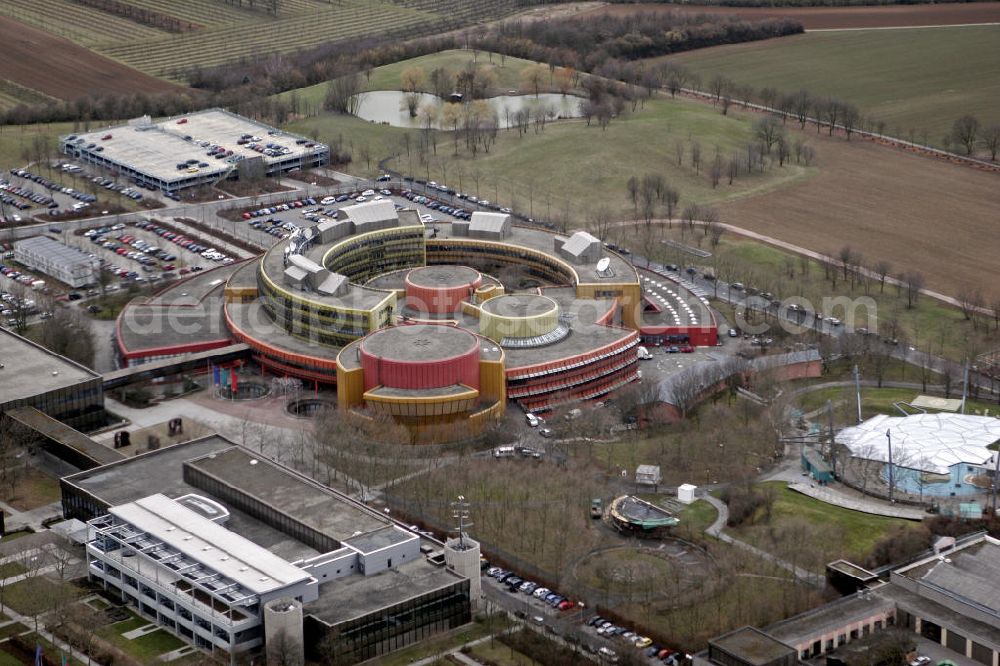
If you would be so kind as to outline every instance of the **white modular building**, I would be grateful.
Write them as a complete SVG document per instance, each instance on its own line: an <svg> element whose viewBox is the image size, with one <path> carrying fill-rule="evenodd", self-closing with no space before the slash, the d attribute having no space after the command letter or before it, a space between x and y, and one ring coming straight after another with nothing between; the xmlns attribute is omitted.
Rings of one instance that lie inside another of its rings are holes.
<svg viewBox="0 0 1000 666"><path fill-rule="evenodd" d="M95 281L95 274L99 269L99 261L91 255L44 236L38 236L19 241L14 244L14 260L29 268L46 274L74 288L82 287Z"/></svg>

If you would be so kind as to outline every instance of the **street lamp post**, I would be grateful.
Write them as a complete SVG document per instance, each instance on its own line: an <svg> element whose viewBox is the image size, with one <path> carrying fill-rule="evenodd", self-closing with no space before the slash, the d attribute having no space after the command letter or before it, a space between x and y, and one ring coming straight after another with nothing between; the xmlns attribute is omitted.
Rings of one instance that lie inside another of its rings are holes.
<svg viewBox="0 0 1000 666"><path fill-rule="evenodd" d="M888 448L888 465L889 499L890 503L894 502L893 496L894 482L894 475L892 455L891 429L887 429L886 433Z"/></svg>

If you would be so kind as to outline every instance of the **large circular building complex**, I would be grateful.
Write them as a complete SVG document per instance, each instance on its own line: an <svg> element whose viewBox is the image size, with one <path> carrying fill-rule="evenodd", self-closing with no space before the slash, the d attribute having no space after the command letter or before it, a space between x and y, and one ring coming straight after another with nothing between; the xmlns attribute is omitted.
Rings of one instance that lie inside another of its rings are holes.
<svg viewBox="0 0 1000 666"><path fill-rule="evenodd" d="M223 320L233 338L250 346L254 360L271 373L299 378L314 384L337 385L340 408L389 417L412 428L424 440L441 439L460 420L475 429L499 416L509 398L528 411L543 411L568 402L597 398L636 379L642 319L651 306L638 272L626 259L606 249L598 239L583 231L563 236L537 228L513 226L507 214L482 213L427 229L414 210L397 210L390 200L345 206L336 215L275 244L258 259L232 268L225 279Z"/></svg>

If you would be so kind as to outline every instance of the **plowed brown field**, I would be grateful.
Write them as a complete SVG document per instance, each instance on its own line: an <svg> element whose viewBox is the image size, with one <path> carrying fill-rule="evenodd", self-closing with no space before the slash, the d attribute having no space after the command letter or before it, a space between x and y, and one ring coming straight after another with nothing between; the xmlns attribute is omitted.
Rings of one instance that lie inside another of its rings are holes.
<svg viewBox="0 0 1000 666"><path fill-rule="evenodd" d="M940 4L842 7L739 7L662 4L634 4L606 6L586 12L581 15L597 15L601 14L626 15L641 12L658 12L673 11L693 13L732 14L747 18L790 18L800 21L807 30L813 29L910 27L919 26L976 24L1000 22L1000 2L973 2Z"/></svg>
<svg viewBox="0 0 1000 666"><path fill-rule="evenodd" d="M996 230L996 211L1000 209L1000 175L981 172L864 141L829 138L807 129L803 136L816 147L819 172L807 181L721 205L723 221L835 257L844 244L862 252L869 262L880 258L892 262L895 273L912 270L923 272L929 288L953 296L968 286L980 287L990 300L1000 297L1000 283L996 281L997 259L1000 254L1000 235Z"/></svg>
<svg viewBox="0 0 1000 666"><path fill-rule="evenodd" d="M158 93L185 90L177 85L144 74L62 38L5 17L0 17L0 42L3 52L0 62L0 79L9 79L21 85L60 99L71 100L92 94L113 93Z"/></svg>

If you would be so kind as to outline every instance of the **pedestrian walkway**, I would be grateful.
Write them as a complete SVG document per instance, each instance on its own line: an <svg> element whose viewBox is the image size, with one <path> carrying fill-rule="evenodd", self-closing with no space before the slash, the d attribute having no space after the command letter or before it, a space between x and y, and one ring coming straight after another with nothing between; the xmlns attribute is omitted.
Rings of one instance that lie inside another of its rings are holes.
<svg viewBox="0 0 1000 666"><path fill-rule="evenodd" d="M35 532L41 532L47 528L42 523L53 518L59 518L62 514L61 502L54 502L25 511L20 510L5 502L0 501L0 508L5 512L5 531L9 533L27 528Z"/></svg>
<svg viewBox="0 0 1000 666"><path fill-rule="evenodd" d="M132 630L128 631L122 634L123 637L128 640L133 640L154 632L160 628L154 624L147 624Z"/></svg>
<svg viewBox="0 0 1000 666"><path fill-rule="evenodd" d="M729 513L727 505L717 498L709 494L705 494L700 498L709 502L716 509L718 514L716 520L705 531L708 535L753 554L778 566L793 574L797 579L808 584L821 588L825 586L825 579L820 575L801 568L757 547L726 534L723 530L728 521Z"/></svg>
<svg viewBox="0 0 1000 666"><path fill-rule="evenodd" d="M922 510L910 507L899 506L880 500L872 498L854 498L843 494L832 488L803 483L789 483L788 488L792 490L832 505L848 509L875 515L919 521L926 517L926 513Z"/></svg>

